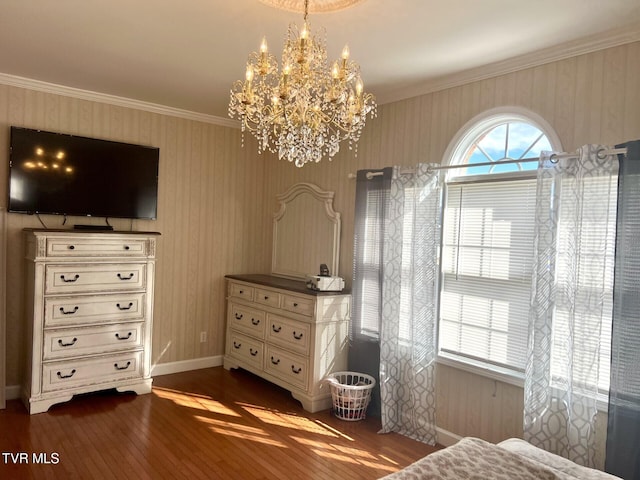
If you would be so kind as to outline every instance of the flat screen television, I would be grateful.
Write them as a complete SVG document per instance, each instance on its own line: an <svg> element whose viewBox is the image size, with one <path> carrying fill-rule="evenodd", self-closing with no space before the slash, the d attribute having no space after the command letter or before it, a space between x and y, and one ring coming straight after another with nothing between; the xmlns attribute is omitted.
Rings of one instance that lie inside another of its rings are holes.
<svg viewBox="0 0 640 480"><path fill-rule="evenodd" d="M10 139L9 172L9 192L8 211L32 214L51 214L116 218L157 219L157 200L159 152L157 148L11 126Z"/></svg>

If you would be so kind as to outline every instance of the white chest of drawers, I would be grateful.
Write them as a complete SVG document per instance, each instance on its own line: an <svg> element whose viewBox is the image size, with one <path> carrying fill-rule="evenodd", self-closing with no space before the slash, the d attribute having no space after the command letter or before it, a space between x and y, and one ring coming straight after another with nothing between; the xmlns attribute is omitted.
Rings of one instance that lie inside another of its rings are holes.
<svg viewBox="0 0 640 480"><path fill-rule="evenodd" d="M350 295L330 292L314 292L305 288L304 282L284 279L267 275L229 275L228 281L226 345L224 363L226 369L243 368L290 391L293 397L300 401L304 409L311 412L331 408L330 389L322 384L322 380L328 373L346 369L348 350L348 325L350 314Z"/></svg>
<svg viewBox="0 0 640 480"><path fill-rule="evenodd" d="M31 414L46 412L51 405L69 400L76 394L114 388L120 391L133 391L139 394L150 393L152 382L150 371L156 239L157 233L84 232L68 230L29 230L24 231L26 246L26 320L28 351L25 380L22 395L25 405Z"/></svg>

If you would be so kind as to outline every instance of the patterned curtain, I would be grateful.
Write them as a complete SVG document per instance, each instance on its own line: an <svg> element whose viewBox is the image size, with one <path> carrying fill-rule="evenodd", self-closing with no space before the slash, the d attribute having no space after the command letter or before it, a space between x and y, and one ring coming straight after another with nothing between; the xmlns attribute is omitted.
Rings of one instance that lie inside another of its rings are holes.
<svg viewBox="0 0 640 480"><path fill-rule="evenodd" d="M396 432L426 443L435 444L435 375L439 248L441 243L441 218L442 182L440 173L431 173L427 164L419 164L414 175L404 175L394 166L389 197L389 210L385 232L382 292L382 317L380 335L380 375L382 432Z"/></svg>
<svg viewBox="0 0 640 480"><path fill-rule="evenodd" d="M525 402L524 439L533 444L586 466L594 467L596 402L599 383L601 335L605 300L610 291L615 233L606 228L615 216L615 190L617 159L602 154L608 147L589 145L581 148L579 159L563 159L554 164L549 153L542 155L538 172L535 241L534 276L529 324L528 358L525 376Z"/></svg>

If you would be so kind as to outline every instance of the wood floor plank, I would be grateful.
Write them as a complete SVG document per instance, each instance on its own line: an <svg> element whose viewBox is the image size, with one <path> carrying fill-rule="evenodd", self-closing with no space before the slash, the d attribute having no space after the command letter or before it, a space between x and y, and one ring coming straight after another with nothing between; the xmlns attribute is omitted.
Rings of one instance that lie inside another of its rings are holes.
<svg viewBox="0 0 640 480"><path fill-rule="evenodd" d="M147 395L121 394L111 391L78 396L69 402L53 406L47 413L30 416L18 401L9 401L5 410L0 411L0 452L12 453L14 457L0 458L0 479L80 478L104 479L177 479L266 480L288 478L357 480L378 478L401 468L436 449L396 434L379 434L379 419L371 418L356 422L341 421L327 411L312 414L304 411L288 392L245 371L228 371L218 367L154 378L153 392ZM27 455L27 463L14 463L21 453ZM58 459L57 463L42 464L43 454L49 459Z"/></svg>

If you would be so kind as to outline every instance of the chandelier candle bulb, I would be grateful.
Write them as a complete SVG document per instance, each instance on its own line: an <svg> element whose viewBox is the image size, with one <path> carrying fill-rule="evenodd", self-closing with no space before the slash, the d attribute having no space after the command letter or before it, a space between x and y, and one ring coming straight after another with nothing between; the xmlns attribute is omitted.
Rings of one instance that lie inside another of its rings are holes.
<svg viewBox="0 0 640 480"><path fill-rule="evenodd" d="M350 54L350 51L348 45L346 45L343 47L342 54L342 58L345 63L348 59Z"/></svg>
<svg viewBox="0 0 640 480"><path fill-rule="evenodd" d="M267 44L266 37L263 37L260 47L260 57L258 73L262 76L266 75L269 69L268 52L268 48Z"/></svg>

